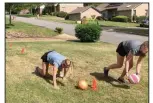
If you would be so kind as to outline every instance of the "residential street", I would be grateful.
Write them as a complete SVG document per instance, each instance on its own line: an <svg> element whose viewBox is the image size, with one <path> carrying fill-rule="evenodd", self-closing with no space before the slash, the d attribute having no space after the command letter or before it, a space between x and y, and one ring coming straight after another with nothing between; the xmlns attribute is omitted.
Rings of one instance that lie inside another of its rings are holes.
<svg viewBox="0 0 153 103"><path fill-rule="evenodd" d="M41 20L34 18L28 18L20 17L16 17L16 19L14 20L19 21L32 24L35 25L37 25L43 27L49 28L53 30L57 27L61 27L63 28L63 32L70 35L75 35L75 29L74 31L76 24L68 24L56 22ZM148 37L147 36L143 36L135 35L124 33L115 32L103 30L101 34L100 40L104 42L113 43L113 44L117 44L122 41L125 40L137 40L144 41L148 40Z"/></svg>

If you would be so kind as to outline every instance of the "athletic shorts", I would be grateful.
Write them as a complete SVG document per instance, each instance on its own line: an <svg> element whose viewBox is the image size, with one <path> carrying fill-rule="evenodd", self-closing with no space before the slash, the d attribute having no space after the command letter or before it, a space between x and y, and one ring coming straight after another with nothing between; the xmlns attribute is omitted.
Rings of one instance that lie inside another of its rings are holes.
<svg viewBox="0 0 153 103"><path fill-rule="evenodd" d="M126 56L127 54L123 46L123 42L121 42L118 46L116 50L117 54L118 52L120 56Z"/></svg>
<svg viewBox="0 0 153 103"><path fill-rule="evenodd" d="M45 53L44 53L41 58L43 62L48 62L47 59L48 52L49 53L53 51L49 51Z"/></svg>

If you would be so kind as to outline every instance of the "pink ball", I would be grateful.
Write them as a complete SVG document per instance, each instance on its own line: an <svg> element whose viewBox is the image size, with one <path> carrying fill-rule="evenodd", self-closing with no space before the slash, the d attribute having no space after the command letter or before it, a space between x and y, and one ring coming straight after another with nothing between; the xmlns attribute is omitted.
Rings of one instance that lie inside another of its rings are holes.
<svg viewBox="0 0 153 103"><path fill-rule="evenodd" d="M129 82L133 84L138 84L140 80L139 76L135 74L133 74L129 75L128 79L129 77Z"/></svg>

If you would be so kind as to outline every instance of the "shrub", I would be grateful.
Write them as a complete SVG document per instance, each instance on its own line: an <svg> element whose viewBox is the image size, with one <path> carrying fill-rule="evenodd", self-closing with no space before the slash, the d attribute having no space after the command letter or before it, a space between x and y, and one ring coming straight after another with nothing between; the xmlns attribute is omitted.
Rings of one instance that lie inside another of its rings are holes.
<svg viewBox="0 0 153 103"><path fill-rule="evenodd" d="M69 15L66 15L65 20L68 20L69 19Z"/></svg>
<svg viewBox="0 0 153 103"><path fill-rule="evenodd" d="M58 12L53 12L52 14L53 16L57 16L58 14Z"/></svg>
<svg viewBox="0 0 153 103"><path fill-rule="evenodd" d="M128 22L128 17L127 16L123 16L121 15L119 16L114 17L113 16L112 21L121 22Z"/></svg>
<svg viewBox="0 0 153 103"><path fill-rule="evenodd" d="M64 28L56 27L55 30L56 33L57 31L60 35L62 33L63 29Z"/></svg>
<svg viewBox="0 0 153 103"><path fill-rule="evenodd" d="M96 19L99 20L103 20L102 16L97 16Z"/></svg>
<svg viewBox="0 0 153 103"><path fill-rule="evenodd" d="M99 25L91 23L87 23L89 24L78 24L75 29L75 36L79 39L80 39L81 42L93 42L99 40L101 31L101 27Z"/></svg>
<svg viewBox="0 0 153 103"><path fill-rule="evenodd" d="M148 17L144 16L138 16L140 17L136 17L136 22L139 23L140 23Z"/></svg>
<svg viewBox="0 0 153 103"><path fill-rule="evenodd" d="M93 20L90 20L89 18L88 23L96 24L100 25L99 24L97 19Z"/></svg>
<svg viewBox="0 0 153 103"><path fill-rule="evenodd" d="M67 15L67 13L62 11L60 12L58 12L57 17L60 17L65 18Z"/></svg>

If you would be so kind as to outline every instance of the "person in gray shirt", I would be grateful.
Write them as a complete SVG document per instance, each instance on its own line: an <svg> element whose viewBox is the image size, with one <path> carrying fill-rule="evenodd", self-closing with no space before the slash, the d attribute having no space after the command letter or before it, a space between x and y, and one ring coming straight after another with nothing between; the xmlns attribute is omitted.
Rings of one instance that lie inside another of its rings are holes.
<svg viewBox="0 0 153 103"><path fill-rule="evenodd" d="M125 82L124 79L125 76L128 77L128 73L133 66L133 56L139 56L138 61L137 59L136 69L136 73L139 77L140 76L140 72L142 60L146 55L148 53L149 45L148 41L142 42L135 40L127 40L129 41L124 41L119 44L116 50L117 54L117 63L112 64L107 67L104 67L104 76L106 76L107 78L109 70L112 69L121 68L123 66L124 58L126 57L125 63L125 67L121 75L118 79L119 81L123 83Z"/></svg>

